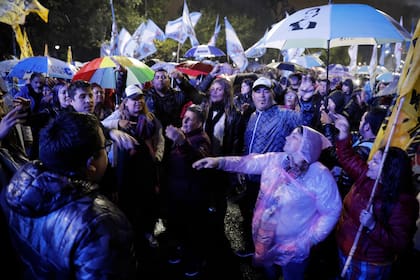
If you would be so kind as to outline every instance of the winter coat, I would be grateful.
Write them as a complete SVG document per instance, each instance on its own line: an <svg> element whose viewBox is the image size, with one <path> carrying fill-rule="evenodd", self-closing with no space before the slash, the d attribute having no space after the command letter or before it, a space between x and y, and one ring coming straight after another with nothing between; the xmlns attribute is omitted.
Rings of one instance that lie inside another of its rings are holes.
<svg viewBox="0 0 420 280"><path fill-rule="evenodd" d="M135 262L132 245L133 238L131 225L123 214L114 204L98 193L97 186L85 181L73 179L47 171L39 161L26 163L14 176L8 187L3 189L1 196L1 206L6 217L14 246L23 261L25 269L25 279L133 279L135 267Z"/></svg>
<svg viewBox="0 0 420 280"><path fill-rule="evenodd" d="M394 206L389 221L389 227L384 227L384 225L377 221L375 227L372 231L363 230L360 237L358 244L353 256L354 260L376 263L390 263L394 260L396 255L406 249L411 243L416 230L416 221L419 211L419 206L415 197L407 194L401 194L398 200ZM350 137L342 140L336 140L337 153L340 163L344 169L355 182L349 192L344 198L343 209L336 231L336 239L339 247L345 255L349 255L352 246L360 224L360 214L367 206L375 180L370 179L366 174L368 167L367 162L357 156L351 146ZM380 196L374 196L372 203L374 216L379 217L382 203ZM378 183L376 194L380 189L382 184Z"/></svg>

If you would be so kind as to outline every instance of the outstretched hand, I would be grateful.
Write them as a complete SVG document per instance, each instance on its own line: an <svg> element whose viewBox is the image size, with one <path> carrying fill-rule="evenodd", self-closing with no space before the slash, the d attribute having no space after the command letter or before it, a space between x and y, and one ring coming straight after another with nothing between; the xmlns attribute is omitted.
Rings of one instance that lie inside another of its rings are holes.
<svg viewBox="0 0 420 280"><path fill-rule="evenodd" d="M217 168L219 164L219 158L211 157L207 157L197 161L192 164L192 167L198 170L205 168Z"/></svg>
<svg viewBox="0 0 420 280"><path fill-rule="evenodd" d="M19 123L24 123L28 114L28 112L22 112L22 107L20 106L16 106L4 116L2 118L0 122L0 139L2 139L6 137L9 132L12 128L14 126Z"/></svg>

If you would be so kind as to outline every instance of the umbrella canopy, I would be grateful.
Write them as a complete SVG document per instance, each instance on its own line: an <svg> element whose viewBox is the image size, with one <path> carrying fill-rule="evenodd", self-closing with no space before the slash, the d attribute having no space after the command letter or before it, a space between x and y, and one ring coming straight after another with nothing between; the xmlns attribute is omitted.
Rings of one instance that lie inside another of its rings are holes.
<svg viewBox="0 0 420 280"><path fill-rule="evenodd" d="M360 4L327 4L329 5L317 6L300 10L285 18L267 33L262 47L282 49L297 48L324 48L354 45L370 45L406 41L410 40L411 36L400 24L387 14L368 5Z"/></svg>
<svg viewBox="0 0 420 280"><path fill-rule="evenodd" d="M24 78L25 74L30 73L36 72L45 74L48 77L52 77L66 79L70 80L77 71L76 67L66 62L52 57L46 56L35 56L22 59L12 68L8 75L10 77Z"/></svg>
<svg viewBox="0 0 420 280"><path fill-rule="evenodd" d="M185 53L184 57L204 58L209 57L218 57L227 55L223 52L223 51L216 47L207 45L198 45L198 46L191 48Z"/></svg>
<svg viewBox="0 0 420 280"><path fill-rule="evenodd" d="M175 68L183 73L188 75L191 76L197 76L201 74L208 75L206 74L210 73L213 68L213 66L209 64L197 61L184 61L186 62L179 63Z"/></svg>
<svg viewBox="0 0 420 280"><path fill-rule="evenodd" d="M302 56L296 57L290 60L290 62L292 62L302 66L306 68L318 67L319 66L324 66L324 62L318 57L313 55L306 55Z"/></svg>
<svg viewBox="0 0 420 280"><path fill-rule="evenodd" d="M19 61L18 59L10 59L6 60L0 61L0 75L9 73L10 71Z"/></svg>
<svg viewBox="0 0 420 280"><path fill-rule="evenodd" d="M79 79L100 84L104 88L116 88L116 78L115 71L120 66L124 67L127 71L127 85L144 83L153 79L154 75L154 70L152 69L144 63L132 57L118 56L104 56L92 60L87 63L74 75L73 80L79 80Z"/></svg>

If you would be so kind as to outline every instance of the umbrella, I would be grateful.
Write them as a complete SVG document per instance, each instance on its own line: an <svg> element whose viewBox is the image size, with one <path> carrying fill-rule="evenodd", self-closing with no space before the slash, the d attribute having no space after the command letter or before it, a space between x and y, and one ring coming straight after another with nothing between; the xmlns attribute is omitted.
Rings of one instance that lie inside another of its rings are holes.
<svg viewBox="0 0 420 280"><path fill-rule="evenodd" d="M35 56L22 59L12 68L7 77L16 77L21 79L24 78L25 74L30 73L36 72L45 74L48 77L52 77L66 79L70 80L77 71L76 67L66 62L52 57L46 56Z"/></svg>
<svg viewBox="0 0 420 280"><path fill-rule="evenodd" d="M319 57L312 55L306 55L302 56L296 57L290 60L292 62L302 66L306 68L310 68L314 67L323 66L324 64L324 63Z"/></svg>
<svg viewBox="0 0 420 280"><path fill-rule="evenodd" d="M188 75L191 76L197 76L201 74L202 74L206 75L212 71L213 67L212 65L205 63L197 61L185 61L180 63L175 67L175 68L183 73Z"/></svg>
<svg viewBox="0 0 420 280"><path fill-rule="evenodd" d="M157 62L151 66L150 66L155 72L158 69L164 69L169 73L173 70L178 63L174 62L170 62L160 61L161 62Z"/></svg>
<svg viewBox="0 0 420 280"><path fill-rule="evenodd" d="M383 72L385 73L379 74L376 78L376 80L380 82L390 83L391 82L394 80L394 74L391 72Z"/></svg>
<svg viewBox="0 0 420 280"><path fill-rule="evenodd" d="M10 72L10 70L20 61L17 59L10 59L6 60L0 61L0 75L6 73L6 74Z"/></svg>
<svg viewBox="0 0 420 280"><path fill-rule="evenodd" d="M270 68L286 71L294 72L298 71L302 72L306 69L300 65L297 64L292 62L273 62L266 65L266 66Z"/></svg>
<svg viewBox="0 0 420 280"><path fill-rule="evenodd" d="M127 78L126 85L139 84L152 80L154 76L154 70L142 62L132 57L118 56L104 56L92 60L87 63L74 75L73 80L79 80L79 79L100 84L103 88L116 88L116 69L120 66L124 67L127 71Z"/></svg>
<svg viewBox="0 0 420 280"><path fill-rule="evenodd" d="M300 10L285 18L267 33L262 47L282 49L297 48L323 48L327 49L331 47L358 45L367 45L382 44L396 42L409 41L411 37L409 33L400 24L387 14L368 5L360 4L327 4L329 5L317 6Z"/></svg>
<svg viewBox="0 0 420 280"><path fill-rule="evenodd" d="M292 48L323 48L327 49L327 66L329 63L329 49L332 47L356 45L371 45L407 41L411 39L409 32L402 27L397 21L385 13L368 5L360 4L327 4L329 5L318 6L302 9L286 17L272 28L266 35L261 47L281 49L280 50Z"/></svg>
<svg viewBox="0 0 420 280"><path fill-rule="evenodd" d="M216 47L207 45L198 45L198 46L191 48L185 53L184 57L204 58L207 57L218 57L227 55L223 52L223 51Z"/></svg>
<svg viewBox="0 0 420 280"><path fill-rule="evenodd" d="M362 65L364 66L359 66L356 73L360 75L369 75L370 73L369 66L367 65ZM389 71L386 67L382 66L377 66L375 70L374 75L378 75L389 72Z"/></svg>

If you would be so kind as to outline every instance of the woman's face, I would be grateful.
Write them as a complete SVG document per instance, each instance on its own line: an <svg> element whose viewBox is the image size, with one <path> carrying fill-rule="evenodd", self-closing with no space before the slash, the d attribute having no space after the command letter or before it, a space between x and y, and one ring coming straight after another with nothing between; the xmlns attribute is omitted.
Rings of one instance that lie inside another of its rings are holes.
<svg viewBox="0 0 420 280"><path fill-rule="evenodd" d="M66 85L64 86L62 86L58 91L58 99L61 107L64 108L68 107L70 105L70 101L71 101L68 95L67 89L68 91L68 86Z"/></svg>
<svg viewBox="0 0 420 280"><path fill-rule="evenodd" d="M378 176L380 172L380 166L382 159L383 154L380 150L376 152L373 157L368 163L368 170L366 174L370 179L375 180Z"/></svg>
<svg viewBox="0 0 420 280"><path fill-rule="evenodd" d="M211 86L209 91L210 93L210 100L213 102L218 102L223 101L224 95L224 90L223 85L217 82L214 82Z"/></svg>
<svg viewBox="0 0 420 280"><path fill-rule="evenodd" d="M134 99L128 98L125 104L126 107L128 111L131 116L139 116L143 111L145 107L145 101L143 96L139 96L139 97Z"/></svg>
<svg viewBox="0 0 420 280"><path fill-rule="evenodd" d="M284 96L284 104L287 106L295 106L297 103L297 97L296 93L292 92L293 91L288 91Z"/></svg>
<svg viewBox="0 0 420 280"><path fill-rule="evenodd" d="M251 86L244 82L241 85L241 92L242 94L246 94L250 92L251 92Z"/></svg>
<svg viewBox="0 0 420 280"><path fill-rule="evenodd" d="M328 102L327 107L328 111L332 113L335 113L336 105L334 101L330 98L328 98Z"/></svg>
<svg viewBox="0 0 420 280"><path fill-rule="evenodd" d="M95 105L100 103L104 103L105 99L105 93L103 89L99 87L95 87L91 89L94 95L94 101Z"/></svg>

